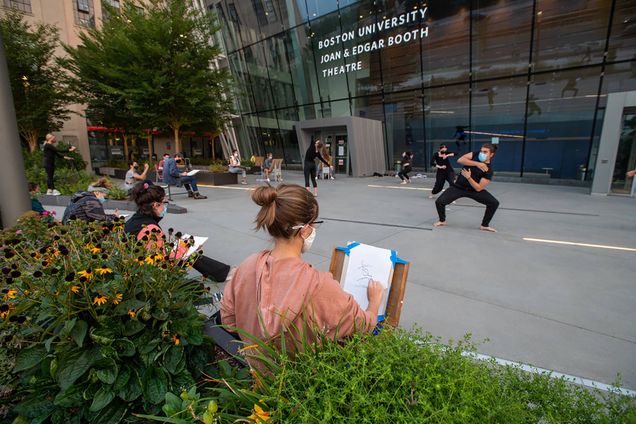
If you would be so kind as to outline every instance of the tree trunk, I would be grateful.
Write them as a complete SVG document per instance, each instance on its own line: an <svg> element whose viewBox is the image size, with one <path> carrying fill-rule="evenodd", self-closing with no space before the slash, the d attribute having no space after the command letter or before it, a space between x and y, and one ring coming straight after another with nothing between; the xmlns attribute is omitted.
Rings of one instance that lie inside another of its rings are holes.
<svg viewBox="0 0 636 424"><path fill-rule="evenodd" d="M23 135L27 141L29 149L31 153L37 150L38 146L37 137L38 139L38 133L36 132L29 131L24 133L23 134Z"/></svg>
<svg viewBox="0 0 636 424"><path fill-rule="evenodd" d="M181 152L181 148L180 131L180 126L174 126L173 129L175 141L175 153L179 153Z"/></svg>
<svg viewBox="0 0 636 424"><path fill-rule="evenodd" d="M152 147L152 133L149 133L147 139L147 145L149 158L152 159L154 153Z"/></svg>
<svg viewBox="0 0 636 424"><path fill-rule="evenodd" d="M124 134L122 137L124 145L124 156L126 161L128 161L130 160L129 153L127 136Z"/></svg>

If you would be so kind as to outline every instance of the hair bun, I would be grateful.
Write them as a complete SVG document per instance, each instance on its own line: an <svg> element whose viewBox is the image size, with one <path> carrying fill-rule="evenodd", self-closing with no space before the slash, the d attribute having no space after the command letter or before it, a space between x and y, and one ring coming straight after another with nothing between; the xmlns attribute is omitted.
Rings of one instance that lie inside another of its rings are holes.
<svg viewBox="0 0 636 424"><path fill-rule="evenodd" d="M257 188L252 195L252 198L255 203L260 206L268 206L275 202L277 198L277 191L275 187L269 186L262 186Z"/></svg>

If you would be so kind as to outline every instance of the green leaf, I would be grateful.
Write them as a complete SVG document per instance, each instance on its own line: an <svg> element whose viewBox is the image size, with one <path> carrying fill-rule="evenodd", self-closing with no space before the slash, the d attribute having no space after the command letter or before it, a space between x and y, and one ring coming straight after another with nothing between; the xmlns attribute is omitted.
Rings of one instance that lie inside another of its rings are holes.
<svg viewBox="0 0 636 424"><path fill-rule="evenodd" d="M34 346L23 350L17 355L14 370L14 372L18 372L22 371L27 370L39 364L43 360L46 355L46 351L44 347L40 345L36 345Z"/></svg>
<svg viewBox="0 0 636 424"><path fill-rule="evenodd" d="M133 342L127 339L117 339L113 344L113 346L116 350L118 355L121 357L129 357L135 355L135 346Z"/></svg>
<svg viewBox="0 0 636 424"><path fill-rule="evenodd" d="M110 386L103 386L95 395L92 403L89 409L91 412L95 412L99 411L105 407L114 399L115 395L112 391Z"/></svg>
<svg viewBox="0 0 636 424"><path fill-rule="evenodd" d="M46 352L50 352L51 350L51 345L53 341L57 338L57 336L53 336L45 340L44 345Z"/></svg>
<svg viewBox="0 0 636 424"><path fill-rule="evenodd" d="M170 392L167 392L165 396L165 401L166 405L171 407L173 410L178 411L181 409L182 402L181 398Z"/></svg>
<svg viewBox="0 0 636 424"><path fill-rule="evenodd" d="M130 372L130 377L128 383L119 391L118 396L122 399L128 402L134 401L136 399L142 394L142 389L140 380L137 371L133 368Z"/></svg>
<svg viewBox="0 0 636 424"><path fill-rule="evenodd" d="M59 356L57 377L58 383L63 390L67 388L71 385L87 371L97 360L101 359L101 355L96 347L92 349L65 353Z"/></svg>
<svg viewBox="0 0 636 424"><path fill-rule="evenodd" d="M113 401L101 410L96 416L92 417L90 424L116 424L122 422L124 417L127 413L128 407L124 402Z"/></svg>
<svg viewBox="0 0 636 424"><path fill-rule="evenodd" d="M12 411L27 418L35 419L38 417L47 416L51 414L55 408L54 403L46 399L42 399L36 395L31 398L29 398L16 406ZM31 423L35 420L30 420Z"/></svg>
<svg viewBox="0 0 636 424"><path fill-rule="evenodd" d="M88 325L85 321L81 320L76 322L71 332L71 335L78 347L82 347L88 329Z"/></svg>
<svg viewBox="0 0 636 424"><path fill-rule="evenodd" d="M136 334L143 330L145 326L141 321L133 319L129 321L124 324L123 335L126 336L131 336Z"/></svg>
<svg viewBox="0 0 636 424"><path fill-rule="evenodd" d="M68 408L80 406L84 400L82 395L82 391L80 387L75 385L72 385L67 389L59 392L56 396L54 400L54 404L59 407Z"/></svg>
<svg viewBox="0 0 636 424"><path fill-rule="evenodd" d="M119 392L123 389L130 379L131 375L131 373L130 369L126 366L124 366L120 371L113 385L113 391L118 393Z"/></svg>
<svg viewBox="0 0 636 424"><path fill-rule="evenodd" d="M168 377L166 372L161 368L148 368L144 375L142 383L142 388L145 398L153 404L160 404L164 400L166 392L168 391Z"/></svg>
<svg viewBox="0 0 636 424"><path fill-rule="evenodd" d="M99 379L103 382L107 384L113 384L117 378L118 372L118 367L115 361L110 358L106 358L107 363L104 367L97 370L96 374Z"/></svg>
<svg viewBox="0 0 636 424"><path fill-rule="evenodd" d="M65 336L71 333L71 332L74 327L76 322L76 318L73 318L73 319L65 321L64 326L62 332L63 335Z"/></svg>
<svg viewBox="0 0 636 424"><path fill-rule="evenodd" d="M178 372L179 364L183 357L184 352L184 348L181 346L171 346L165 355L164 360L164 365L167 371L174 375Z"/></svg>
<svg viewBox="0 0 636 424"><path fill-rule="evenodd" d="M146 302L141 301L136 299L129 299L125 300L115 307L114 312L115 315L127 315L129 310L136 310L146 305Z"/></svg>

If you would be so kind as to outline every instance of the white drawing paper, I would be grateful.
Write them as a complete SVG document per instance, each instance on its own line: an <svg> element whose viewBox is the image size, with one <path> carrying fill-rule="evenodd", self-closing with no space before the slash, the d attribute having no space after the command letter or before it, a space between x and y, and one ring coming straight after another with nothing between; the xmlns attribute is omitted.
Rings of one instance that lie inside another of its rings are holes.
<svg viewBox="0 0 636 424"><path fill-rule="evenodd" d="M183 259L187 258L199 249L208 239L208 237L192 236L188 234L184 234L179 242L185 242L189 239L192 238L194 242L192 245L182 257ZM175 252L178 248L178 245L175 246Z"/></svg>
<svg viewBox="0 0 636 424"><path fill-rule="evenodd" d="M201 170L197 169L195 169L190 171L186 174L189 176L193 176L199 172Z"/></svg>
<svg viewBox="0 0 636 424"><path fill-rule="evenodd" d="M362 309L366 309L368 305L367 288L370 281L375 280L381 283L385 289L383 297L380 306L379 315L385 315L388 292L393 273L393 268L391 258L391 250L385 249L363 244L360 244L351 249L345 264L342 279L342 284L343 290L353 295L356 300Z"/></svg>

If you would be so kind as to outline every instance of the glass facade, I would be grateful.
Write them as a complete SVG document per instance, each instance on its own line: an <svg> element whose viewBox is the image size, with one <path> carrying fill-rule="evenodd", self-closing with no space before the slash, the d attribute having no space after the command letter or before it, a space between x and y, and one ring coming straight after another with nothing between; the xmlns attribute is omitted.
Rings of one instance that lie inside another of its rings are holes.
<svg viewBox="0 0 636 424"><path fill-rule="evenodd" d="M245 150L261 155L270 150L290 164L301 162L294 126L297 121L332 117L355 116L382 121L389 164L407 149L415 152L415 166L427 169L433 152L440 143L447 143L453 150L465 152L489 141L500 144L494 167L498 173L519 176L550 174L552 178L591 179L607 93L636 90L636 3L632 0L486 0L459 1L371 0L220 0L215 7L223 23L223 35L231 71L237 81L237 137Z"/></svg>

